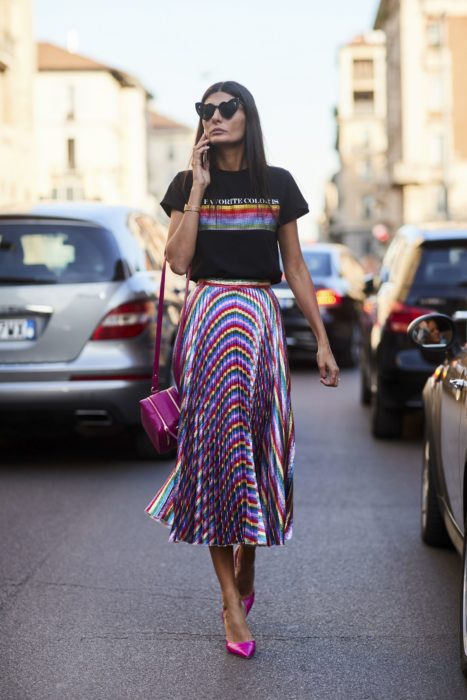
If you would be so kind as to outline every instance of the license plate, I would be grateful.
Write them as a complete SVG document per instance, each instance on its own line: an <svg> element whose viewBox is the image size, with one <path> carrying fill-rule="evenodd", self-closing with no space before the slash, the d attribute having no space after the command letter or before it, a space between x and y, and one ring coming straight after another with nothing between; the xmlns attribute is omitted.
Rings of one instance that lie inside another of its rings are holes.
<svg viewBox="0 0 467 700"><path fill-rule="evenodd" d="M35 338L36 333L34 320L30 319L19 319L9 318L7 319L0 319L0 341L31 340Z"/></svg>

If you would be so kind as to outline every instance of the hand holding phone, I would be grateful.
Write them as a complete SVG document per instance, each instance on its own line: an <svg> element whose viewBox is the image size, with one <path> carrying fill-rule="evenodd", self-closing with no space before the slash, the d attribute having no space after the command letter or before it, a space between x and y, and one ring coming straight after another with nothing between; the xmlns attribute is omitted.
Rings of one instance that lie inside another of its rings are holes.
<svg viewBox="0 0 467 700"><path fill-rule="evenodd" d="M208 150L204 150L202 154L202 167L205 169L209 167L209 154Z"/></svg>
<svg viewBox="0 0 467 700"><path fill-rule="evenodd" d="M193 152L192 162L194 182L206 188L210 183L209 154L209 140L205 134L202 134L200 138L194 147Z"/></svg>

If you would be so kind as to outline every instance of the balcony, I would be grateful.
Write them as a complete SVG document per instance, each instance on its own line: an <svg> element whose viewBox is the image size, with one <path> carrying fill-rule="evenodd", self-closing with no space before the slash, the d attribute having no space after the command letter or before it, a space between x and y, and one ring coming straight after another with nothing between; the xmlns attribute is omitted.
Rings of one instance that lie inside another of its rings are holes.
<svg viewBox="0 0 467 700"><path fill-rule="evenodd" d="M443 177L443 170L441 166L434 166L414 164L402 161L398 161L392 166L391 173L392 184L402 186L428 184L441 181Z"/></svg>

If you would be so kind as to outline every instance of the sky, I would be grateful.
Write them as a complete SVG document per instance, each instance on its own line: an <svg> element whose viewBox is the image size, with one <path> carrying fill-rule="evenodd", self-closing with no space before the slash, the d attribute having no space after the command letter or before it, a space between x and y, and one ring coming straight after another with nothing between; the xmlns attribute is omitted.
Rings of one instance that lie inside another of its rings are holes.
<svg viewBox="0 0 467 700"><path fill-rule="evenodd" d="M291 171L310 206L310 214L298 223L302 238L316 237L316 221L323 207L324 183L339 167L335 149L335 123L333 112L338 100L338 49L356 35L372 29L379 1L371 0L205 0L80 0L34 0L35 37L39 41L47 41L66 47L70 31L77 39L77 52L131 73L154 95L153 107L160 112L194 128L198 122L194 104L210 84L222 80L235 80L243 84L252 92L258 107L262 125L268 162Z"/></svg>

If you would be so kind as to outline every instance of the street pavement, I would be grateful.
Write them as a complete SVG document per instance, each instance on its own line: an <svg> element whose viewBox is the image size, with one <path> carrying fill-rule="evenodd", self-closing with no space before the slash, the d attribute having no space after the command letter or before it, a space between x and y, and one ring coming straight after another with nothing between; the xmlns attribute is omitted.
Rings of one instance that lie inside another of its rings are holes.
<svg viewBox="0 0 467 700"><path fill-rule="evenodd" d="M172 467L170 462L137 462L125 440L110 439L95 441L68 439L2 444L0 520L1 581L0 694L1 700L106 700L161 699L186 700L313 699L456 700L467 696L467 687L458 665L458 617L461 564L456 552L431 549L421 543L419 528L421 447L420 420L408 419L403 441L376 441L370 437L368 410L358 404L358 371L342 370L339 389L322 387L315 368L294 367L292 381L297 440L294 537L284 546L257 551L256 602L248 619L257 642L257 655L248 661L226 654L219 611L220 599L207 548L168 541L169 530L149 518L143 510Z"/></svg>

